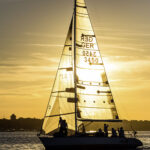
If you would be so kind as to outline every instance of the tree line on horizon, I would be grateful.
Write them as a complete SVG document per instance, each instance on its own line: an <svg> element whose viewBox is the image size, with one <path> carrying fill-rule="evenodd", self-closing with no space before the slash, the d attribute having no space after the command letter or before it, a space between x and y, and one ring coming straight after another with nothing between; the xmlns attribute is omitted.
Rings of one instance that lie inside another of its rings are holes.
<svg viewBox="0 0 150 150"><path fill-rule="evenodd" d="M0 119L0 130L1 132L6 131L40 131L43 121L43 119L31 118L20 118L16 119L16 115L14 114L13 113L10 117L10 119L4 119L6 118ZM109 126L117 129L119 126L123 126L124 130L128 130L128 131L132 130L141 131L150 131L150 121L145 121L147 120L141 121L133 120L129 121L124 119L122 123L108 123ZM99 127L103 129L103 124L105 123L99 123Z"/></svg>

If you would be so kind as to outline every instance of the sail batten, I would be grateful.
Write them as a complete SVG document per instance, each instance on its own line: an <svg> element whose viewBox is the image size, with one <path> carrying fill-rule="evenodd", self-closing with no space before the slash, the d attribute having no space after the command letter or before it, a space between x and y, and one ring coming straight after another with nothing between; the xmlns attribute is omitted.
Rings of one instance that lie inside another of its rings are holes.
<svg viewBox="0 0 150 150"><path fill-rule="evenodd" d="M78 119L79 121L86 122L121 122L123 121L118 119L114 120L116 119L107 120L103 119L105 120L92 119Z"/></svg>
<svg viewBox="0 0 150 150"><path fill-rule="evenodd" d="M76 112L71 112L71 113L59 114L48 116L44 116L47 117L53 117L66 115L71 115L75 113Z"/></svg>

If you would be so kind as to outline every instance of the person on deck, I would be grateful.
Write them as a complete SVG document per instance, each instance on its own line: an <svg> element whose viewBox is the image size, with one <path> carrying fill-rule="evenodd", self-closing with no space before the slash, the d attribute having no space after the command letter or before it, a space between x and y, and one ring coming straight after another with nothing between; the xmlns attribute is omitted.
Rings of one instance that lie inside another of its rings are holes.
<svg viewBox="0 0 150 150"><path fill-rule="evenodd" d="M120 127L119 131L118 129L119 135L119 137L124 137L124 131L123 127Z"/></svg>
<svg viewBox="0 0 150 150"><path fill-rule="evenodd" d="M59 134L62 135L63 134L62 130L64 130L62 128L63 120L61 116L59 119L58 127L59 129Z"/></svg>
<svg viewBox="0 0 150 150"><path fill-rule="evenodd" d="M101 128L98 130L97 136L102 137L104 137L104 133Z"/></svg>
<svg viewBox="0 0 150 150"><path fill-rule="evenodd" d="M63 131L64 129L64 135L67 136L68 132L68 125L65 119L64 121L64 126Z"/></svg>
<svg viewBox="0 0 150 150"><path fill-rule="evenodd" d="M82 134L85 134L86 132L84 124L82 126Z"/></svg>
<svg viewBox="0 0 150 150"><path fill-rule="evenodd" d="M62 117L60 117L58 127L60 127L60 128L59 132L61 136L67 136L68 132L68 126L66 120L63 120Z"/></svg>
<svg viewBox="0 0 150 150"><path fill-rule="evenodd" d="M104 133L105 137L108 137L108 126L110 125L104 124Z"/></svg>
<svg viewBox="0 0 150 150"><path fill-rule="evenodd" d="M133 129L133 134L135 138L137 133L135 130L134 131Z"/></svg>
<svg viewBox="0 0 150 150"><path fill-rule="evenodd" d="M112 137L117 137L117 133L115 129L113 127L112 129Z"/></svg>

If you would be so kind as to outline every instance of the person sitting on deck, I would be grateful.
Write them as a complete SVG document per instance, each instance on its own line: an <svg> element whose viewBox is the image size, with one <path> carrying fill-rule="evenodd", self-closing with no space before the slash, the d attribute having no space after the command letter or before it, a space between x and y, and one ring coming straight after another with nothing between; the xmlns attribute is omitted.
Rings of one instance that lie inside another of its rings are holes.
<svg viewBox="0 0 150 150"><path fill-rule="evenodd" d="M103 137L104 137L104 133L101 128L100 128L96 134L96 136Z"/></svg>
<svg viewBox="0 0 150 150"><path fill-rule="evenodd" d="M119 131L118 129L119 135L119 137L124 137L124 131L123 127L120 127Z"/></svg>
<svg viewBox="0 0 150 150"><path fill-rule="evenodd" d="M117 133L115 129L113 127L112 129L112 137L117 137Z"/></svg>
<svg viewBox="0 0 150 150"><path fill-rule="evenodd" d="M135 138L137 133L135 130L134 131L133 129L133 134Z"/></svg>
<svg viewBox="0 0 150 150"><path fill-rule="evenodd" d="M66 137L68 133L68 126L66 120L64 120L63 125L63 129L64 131L63 132Z"/></svg>
<svg viewBox="0 0 150 150"><path fill-rule="evenodd" d="M108 137L108 126L110 125L104 124L104 133L105 137Z"/></svg>
<svg viewBox="0 0 150 150"><path fill-rule="evenodd" d="M85 134L86 132L84 124L82 124L82 134Z"/></svg>

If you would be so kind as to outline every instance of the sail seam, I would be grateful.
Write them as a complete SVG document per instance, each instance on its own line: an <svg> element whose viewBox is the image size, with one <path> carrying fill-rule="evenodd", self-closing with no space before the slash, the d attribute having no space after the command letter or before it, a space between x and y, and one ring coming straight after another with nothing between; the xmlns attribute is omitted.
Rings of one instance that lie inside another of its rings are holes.
<svg viewBox="0 0 150 150"><path fill-rule="evenodd" d="M73 55L65 54L61 54L64 56L71 56Z"/></svg>
<svg viewBox="0 0 150 150"><path fill-rule="evenodd" d="M52 95L52 97L56 97L63 98L69 98L67 97L69 96L56 96ZM73 97L69 97L70 98L75 98ZM70 94L69 91L68 93Z"/></svg>
<svg viewBox="0 0 150 150"><path fill-rule="evenodd" d="M86 8L85 9L88 7L84 6L76 5L76 7Z"/></svg>
<svg viewBox="0 0 150 150"><path fill-rule="evenodd" d="M86 57L78 53L75 54L78 56L84 57ZM94 58L99 58L99 56L94 56ZM101 65L103 65L102 63ZM88 57L88 56L87 55L87 57ZM90 56L89 55L89 57L90 57Z"/></svg>
<svg viewBox="0 0 150 150"><path fill-rule="evenodd" d="M85 4L86 3L76 2L80 4L84 4L85 6Z"/></svg>
<svg viewBox="0 0 150 150"><path fill-rule="evenodd" d="M92 51L98 51L99 53L99 50L89 49L84 48L84 51L85 50L89 51L87 50ZM79 49L83 49L83 47L81 47L77 45L78 50Z"/></svg>
<svg viewBox="0 0 150 150"><path fill-rule="evenodd" d="M103 69L96 69L88 68L84 68L77 66L76 67L80 69L81 69L94 70L105 70ZM102 66L102 65L101 64L101 66Z"/></svg>
<svg viewBox="0 0 150 150"><path fill-rule="evenodd" d="M66 46L73 46L71 45L63 45Z"/></svg>
<svg viewBox="0 0 150 150"><path fill-rule="evenodd" d="M80 28L77 27L76 29L88 31L94 31L92 30L91 30Z"/></svg>
<svg viewBox="0 0 150 150"><path fill-rule="evenodd" d="M91 108L98 109L111 109L115 107L108 108L102 107L91 107L81 106L77 106L80 107L85 108L89 108L93 109Z"/></svg>
<svg viewBox="0 0 150 150"><path fill-rule="evenodd" d="M77 15L78 17L87 18L89 17L87 16L85 16Z"/></svg>
<svg viewBox="0 0 150 150"><path fill-rule="evenodd" d="M89 14L83 13L76 12L78 13L76 14L87 15Z"/></svg>
<svg viewBox="0 0 150 150"><path fill-rule="evenodd" d="M122 122L122 120L117 120L119 119L115 120L113 119L109 120L108 118L108 120L104 119L106 120L94 119L86 119L78 118L79 121L88 121L95 122L93 121L97 122L95 121L100 122Z"/></svg>
<svg viewBox="0 0 150 150"><path fill-rule="evenodd" d="M108 86L97 85L93 85L83 84L77 83L80 85L92 86L103 87L110 87Z"/></svg>

